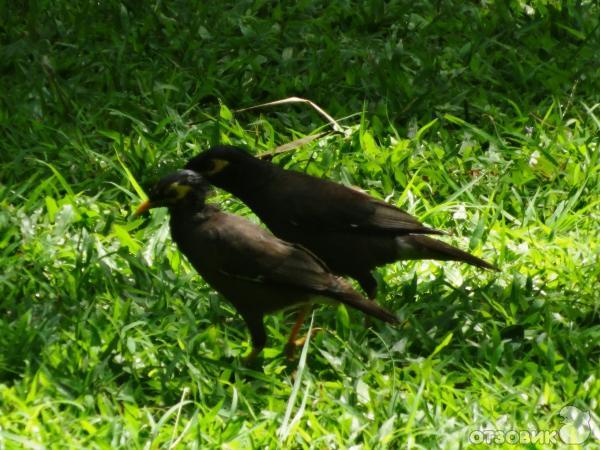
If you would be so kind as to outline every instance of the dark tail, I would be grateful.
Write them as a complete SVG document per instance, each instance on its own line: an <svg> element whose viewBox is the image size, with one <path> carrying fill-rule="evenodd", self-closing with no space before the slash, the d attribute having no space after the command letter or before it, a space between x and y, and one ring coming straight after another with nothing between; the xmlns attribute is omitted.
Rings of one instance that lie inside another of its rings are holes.
<svg viewBox="0 0 600 450"><path fill-rule="evenodd" d="M348 282L340 278L336 278L337 282L335 288L332 290L330 295L345 304L361 311L364 313L391 324L398 324L399 320L396 316L377 304L375 301L370 301L365 298L355 290L352 287Z"/></svg>
<svg viewBox="0 0 600 450"><path fill-rule="evenodd" d="M431 259L440 260L459 261L467 263L471 265L486 269L500 271L497 267L479 258L439 240L434 239L421 235L408 235L408 236L397 237L399 255L399 259Z"/></svg>

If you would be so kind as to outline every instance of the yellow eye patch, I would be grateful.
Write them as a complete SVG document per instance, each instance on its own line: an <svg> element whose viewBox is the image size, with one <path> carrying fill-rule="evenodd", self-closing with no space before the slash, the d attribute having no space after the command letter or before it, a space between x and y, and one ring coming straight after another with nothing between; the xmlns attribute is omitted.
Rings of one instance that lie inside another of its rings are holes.
<svg viewBox="0 0 600 450"><path fill-rule="evenodd" d="M220 159L212 159L213 166L211 169L206 171L205 174L209 175L213 175L220 172L221 171L229 164L229 161Z"/></svg>
<svg viewBox="0 0 600 450"><path fill-rule="evenodd" d="M169 190L175 193L176 193L176 199L178 200L184 198L191 189L191 187L192 186L179 184L178 182L174 182L169 186Z"/></svg>

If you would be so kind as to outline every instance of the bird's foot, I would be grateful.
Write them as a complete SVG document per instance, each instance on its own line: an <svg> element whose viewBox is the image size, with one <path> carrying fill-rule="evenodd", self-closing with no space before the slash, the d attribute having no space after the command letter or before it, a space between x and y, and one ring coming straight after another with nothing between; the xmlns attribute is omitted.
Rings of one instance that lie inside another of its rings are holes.
<svg viewBox="0 0 600 450"><path fill-rule="evenodd" d="M257 357L261 351L263 349L259 349L253 348L247 355L243 357L242 362L243 365L247 367L254 367L257 362Z"/></svg>
<svg viewBox="0 0 600 450"><path fill-rule="evenodd" d="M294 359L296 349L304 345L309 335L308 334L300 338L287 342L284 348L284 352L289 361ZM317 327L311 329L310 333L309 333L311 337L324 329Z"/></svg>

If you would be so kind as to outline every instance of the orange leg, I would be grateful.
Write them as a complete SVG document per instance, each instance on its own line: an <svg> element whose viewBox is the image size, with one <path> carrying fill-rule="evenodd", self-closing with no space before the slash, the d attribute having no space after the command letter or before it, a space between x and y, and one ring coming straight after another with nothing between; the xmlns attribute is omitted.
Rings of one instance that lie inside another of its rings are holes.
<svg viewBox="0 0 600 450"><path fill-rule="evenodd" d="M301 327L304 322L306 316L311 309L311 305L306 305L299 310L296 321L290 333L287 344L293 344L296 340L296 338Z"/></svg>
<svg viewBox="0 0 600 450"><path fill-rule="evenodd" d="M285 348L285 352L287 356L291 359L294 355L295 347L297 346L296 342L296 338L298 334L306 316L311 308L310 304L302 307L298 312L297 318L295 323L291 331L287 342Z"/></svg>

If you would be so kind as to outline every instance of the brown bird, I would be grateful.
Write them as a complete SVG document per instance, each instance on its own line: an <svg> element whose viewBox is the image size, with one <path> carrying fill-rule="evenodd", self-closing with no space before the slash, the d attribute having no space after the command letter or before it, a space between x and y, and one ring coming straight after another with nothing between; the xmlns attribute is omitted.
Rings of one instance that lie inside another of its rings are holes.
<svg viewBox="0 0 600 450"><path fill-rule="evenodd" d="M203 175L214 185L235 195L245 202L276 236L287 241L301 244L321 258L334 273L355 278L371 299L376 295L377 283L372 274L373 268L399 260L431 259L461 261L481 268L497 270L497 268L483 260L439 240L425 236L445 233L425 226L414 217L395 207L361 192L331 181L278 167L270 162L258 159L241 149L233 146L219 146L210 149L189 160L185 167Z"/></svg>
<svg viewBox="0 0 600 450"><path fill-rule="evenodd" d="M325 264L312 253L298 245L280 240L263 228L241 217L223 212L213 205L204 204L209 184L194 171L182 170L162 178L150 192L149 199L137 209L136 216L154 207L165 207L169 208L171 234L178 247L208 284L230 301L245 320L250 330L253 346L249 360L259 353L266 343L266 335L263 323L263 315L297 305L304 305L288 340L288 348L293 348L296 336L311 302L319 297L340 302L389 323L398 323L397 318L385 309L366 299L352 288L348 282L331 274Z"/></svg>

